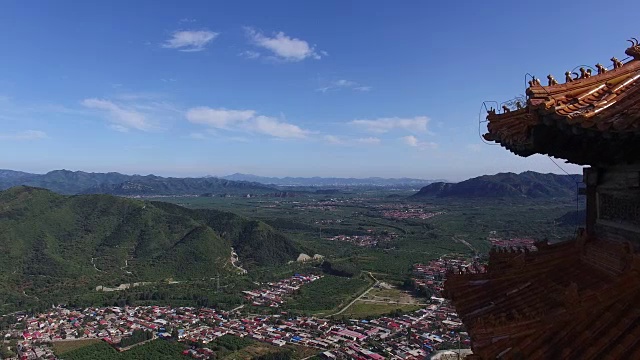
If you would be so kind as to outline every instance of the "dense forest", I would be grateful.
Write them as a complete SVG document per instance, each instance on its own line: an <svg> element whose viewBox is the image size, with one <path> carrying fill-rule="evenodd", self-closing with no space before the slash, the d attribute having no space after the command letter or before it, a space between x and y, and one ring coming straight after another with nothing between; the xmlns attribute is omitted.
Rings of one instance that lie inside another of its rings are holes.
<svg viewBox="0 0 640 360"><path fill-rule="evenodd" d="M28 303L36 302L40 294L51 294L66 288L66 293L85 292L99 285L112 286L125 283L159 281L168 279L179 280L207 279L235 272L230 263L231 249L235 248L244 267L275 266L295 259L301 251L288 238L265 223L250 220L231 213L214 210L193 210L171 204L128 199L105 195L85 195L67 196L56 194L47 190L22 186L0 192L0 294L0 313L15 309L24 309ZM48 298L48 303L63 301L65 297L62 292L60 298Z"/></svg>

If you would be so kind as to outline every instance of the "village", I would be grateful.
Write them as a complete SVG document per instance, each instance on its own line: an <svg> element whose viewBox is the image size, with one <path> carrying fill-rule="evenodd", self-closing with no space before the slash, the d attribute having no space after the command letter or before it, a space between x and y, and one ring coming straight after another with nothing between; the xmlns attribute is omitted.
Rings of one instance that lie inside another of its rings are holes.
<svg viewBox="0 0 640 360"><path fill-rule="evenodd" d="M404 209L396 209L386 210L382 211L382 216L386 218L395 219L420 219L424 220L432 218L439 215L445 214L445 211L426 211L421 208L406 208Z"/></svg>
<svg viewBox="0 0 640 360"><path fill-rule="evenodd" d="M70 341L78 339L101 339L117 348L121 340L130 336L136 331L147 331L153 334L152 338L171 339L187 343L200 343L198 347L185 350L184 354L194 358L205 359L212 357L213 350L207 348L207 344L224 335L246 337L280 347L288 344L317 349L320 357L331 359L353 358L358 359L422 359L428 354L437 350L468 347L470 340L452 306L442 298L438 297L447 268L453 266L472 267L472 264L454 256L447 256L424 265L418 264L414 267L414 282L417 287L428 287L433 294L428 300L429 304L416 311L379 317L371 320L336 318L306 317L291 317L283 311L275 315L252 315L242 311L242 306L230 311L225 311L209 308L154 306L87 308L79 310L56 307L45 313L33 316L18 314L10 329L0 332L5 341L17 339L19 359L55 359L51 343L58 341ZM281 307L285 302L287 297L300 287L321 278L317 275L296 275L253 291L244 291L247 301L256 306Z"/></svg>
<svg viewBox="0 0 640 360"><path fill-rule="evenodd" d="M289 278L281 280L275 283L267 283L265 287L257 290L247 291L243 291L246 300L250 302L254 306L279 307L285 302L286 298L285 296L290 295L297 290L303 285L320 279L323 276L315 275L306 275L296 274Z"/></svg>
<svg viewBox="0 0 640 360"><path fill-rule="evenodd" d="M531 250L536 250L535 244L535 240L528 238L520 238L504 239L495 237L495 234L488 238L488 239L492 246L500 248L511 249L521 248Z"/></svg>
<svg viewBox="0 0 640 360"><path fill-rule="evenodd" d="M342 234L327 238L327 240L334 241L346 242L356 246L365 247L373 247L379 244L379 243L388 242L398 237L398 235L394 233L388 233L378 234L374 233L373 234L371 230L367 230L372 234L366 235L346 235Z"/></svg>

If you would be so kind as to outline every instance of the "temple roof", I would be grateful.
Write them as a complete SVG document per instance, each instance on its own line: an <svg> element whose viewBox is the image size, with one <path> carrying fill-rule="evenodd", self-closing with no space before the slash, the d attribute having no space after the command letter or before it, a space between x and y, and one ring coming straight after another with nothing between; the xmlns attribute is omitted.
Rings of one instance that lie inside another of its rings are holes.
<svg viewBox="0 0 640 360"><path fill-rule="evenodd" d="M483 274L448 274L444 294L450 298L471 335L474 354L481 359L567 359L640 358L640 260L628 244L589 239L583 234L580 239L543 248L538 252L491 252L488 272Z"/></svg>
<svg viewBox="0 0 640 360"><path fill-rule="evenodd" d="M628 163L638 161L640 152L640 47L634 38L633 45L625 51L631 60L624 64L613 57L613 69L608 70L600 64L596 65L598 74L593 74L591 69L580 68L580 74L567 72L564 84L559 84L550 74L548 78L548 86L542 86L539 80L534 78L527 90L526 104L517 103L515 110L503 105L502 113L497 113L495 109L490 110L488 116L488 133L483 136L486 140L498 143L518 155L527 156L537 153L563 158L577 164L588 165Z"/></svg>

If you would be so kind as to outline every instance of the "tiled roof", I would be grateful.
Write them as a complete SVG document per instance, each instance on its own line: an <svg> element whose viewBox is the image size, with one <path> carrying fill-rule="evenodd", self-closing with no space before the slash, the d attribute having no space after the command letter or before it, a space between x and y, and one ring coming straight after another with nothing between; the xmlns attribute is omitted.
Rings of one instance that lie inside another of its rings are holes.
<svg viewBox="0 0 640 360"><path fill-rule="evenodd" d="M517 109L503 108L503 113L498 113L493 108L487 117L488 123L488 133L483 136L486 140L498 143L519 155L526 156L536 153L542 153L564 158L577 163L593 163L589 157L581 156L573 156L560 146L556 142L569 143L574 147L587 143L573 140L577 139L591 138L585 147L593 146L596 140L619 139L627 139L640 134L640 46L634 44L626 53L634 58L625 64L618 62L614 69L605 72L600 65L600 74L592 76L582 68L583 77L574 79L570 73L565 84L552 83L548 86L542 86L538 80L532 81L527 91L528 102Z"/></svg>
<svg viewBox="0 0 640 360"><path fill-rule="evenodd" d="M570 359L635 358L626 355L640 353L640 260L628 246L599 240L584 238L548 247L532 253L504 252L492 253L489 263L489 272L484 274L449 274L445 288L446 295L451 299L472 337L474 353L481 359L496 359L501 353L505 359L516 358L537 359Z"/></svg>

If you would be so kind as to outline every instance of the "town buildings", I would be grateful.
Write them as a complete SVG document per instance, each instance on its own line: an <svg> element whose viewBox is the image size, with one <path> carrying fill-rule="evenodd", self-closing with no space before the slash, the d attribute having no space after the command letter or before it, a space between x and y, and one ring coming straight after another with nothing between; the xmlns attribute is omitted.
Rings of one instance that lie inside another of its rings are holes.
<svg viewBox="0 0 640 360"><path fill-rule="evenodd" d="M316 317L289 317L285 312L274 315L249 315L238 310L228 312L209 308L153 306L109 307L77 309L57 308L35 316L17 315L16 322L9 330L0 332L4 339L19 339L21 358L30 359L37 354L49 359L54 356L48 344L52 342L76 339L101 339L111 344L116 344L123 338L129 336L136 330L153 331L154 337L171 338L175 328L179 341L202 343L201 349L186 350L185 355L201 359L212 357L212 350L205 346L224 334L247 337L277 346L289 344L317 349L321 357L341 359L421 359L434 350L459 346L469 347L469 340L463 331L462 324L455 311L446 300L435 296L430 301L430 305L414 312L392 316L384 316L369 320L327 319ZM252 304L279 307L296 288L317 280L320 276L299 274L278 282L268 284L260 289L245 293ZM440 271L443 260L418 267L427 272ZM459 266L470 266L461 260L456 260Z"/></svg>

